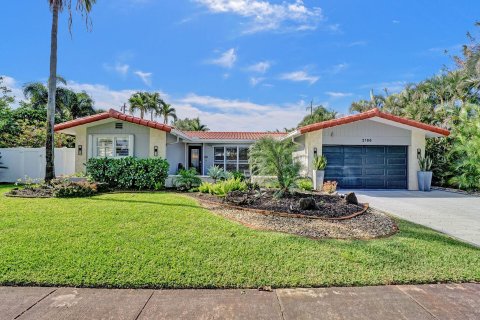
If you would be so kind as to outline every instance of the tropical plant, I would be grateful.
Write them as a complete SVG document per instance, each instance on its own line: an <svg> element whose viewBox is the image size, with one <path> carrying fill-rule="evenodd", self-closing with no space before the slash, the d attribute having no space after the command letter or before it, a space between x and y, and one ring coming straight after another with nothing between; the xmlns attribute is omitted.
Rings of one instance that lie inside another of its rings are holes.
<svg viewBox="0 0 480 320"><path fill-rule="evenodd" d="M313 164L314 170L325 170L325 169L327 165L327 160L325 156L324 155L318 156L319 155L314 155Z"/></svg>
<svg viewBox="0 0 480 320"><path fill-rule="evenodd" d="M177 119L175 107L174 109L169 103L168 105L165 101L161 100L160 106L158 110L156 112L156 116L158 116L163 117L164 121L163 120L164 124L168 124L168 119L171 118L175 121Z"/></svg>
<svg viewBox="0 0 480 320"><path fill-rule="evenodd" d="M455 129L452 135L455 142L450 153L450 159L452 163L452 169L454 176L448 181L452 184L460 188L469 190L480 189L480 106L469 104L460 112L459 124Z"/></svg>
<svg viewBox="0 0 480 320"><path fill-rule="evenodd" d="M292 154L296 149L295 144L290 140L277 140L271 137L267 137L259 140L250 147L250 156L249 161L252 169L252 173L259 175L270 176L276 176L280 187L279 197L289 192L290 187L292 187L299 176L300 164L292 158Z"/></svg>
<svg viewBox="0 0 480 320"><path fill-rule="evenodd" d="M199 118L199 117L191 119L190 118L180 119L176 119L173 124L175 128L183 131L208 131L209 129L206 125L202 124Z"/></svg>
<svg viewBox="0 0 480 320"><path fill-rule="evenodd" d="M52 11L51 45L50 56L50 71L48 85L47 121L46 150L46 160L45 181L48 183L55 178L54 159L54 130L55 116L56 96L57 74L57 52L58 30L58 14L65 8L67 8L69 15L69 28L71 32L72 18L72 0L48 0L49 6ZM84 17L88 26L89 20L89 14L96 0L77 0L74 8L81 13L82 17Z"/></svg>
<svg viewBox="0 0 480 320"><path fill-rule="evenodd" d="M212 179L214 183L221 179L225 176L225 172L221 167L217 166L214 165L208 169L207 175Z"/></svg>
<svg viewBox="0 0 480 320"><path fill-rule="evenodd" d="M313 183L311 179L307 178L302 178L304 179L298 179L296 182L297 187L302 190L307 191L312 191L313 189Z"/></svg>
<svg viewBox="0 0 480 320"><path fill-rule="evenodd" d="M175 179L174 183L176 188L179 190L184 191L188 191L194 188L195 188L199 187L202 182L202 180L197 176L197 172L195 168L191 168L189 169L185 169L179 170L178 174L179 176Z"/></svg>
<svg viewBox="0 0 480 320"><path fill-rule="evenodd" d="M332 110L328 110L328 109L321 105L314 107L309 115L306 115L298 125L298 127L300 127L315 123L333 119L337 116L337 112Z"/></svg>
<svg viewBox="0 0 480 320"><path fill-rule="evenodd" d="M227 180L222 181L212 184L213 183L203 182L198 188L198 190L203 193L209 193L213 195L220 196L222 197L233 191L244 191L248 190L248 186L246 182L241 180L240 178L232 178Z"/></svg>
<svg viewBox="0 0 480 320"><path fill-rule="evenodd" d="M425 156L423 157L420 155L419 154L418 160L420 171L426 172L424 171L430 171L430 170L432 166L432 161L430 157L429 156Z"/></svg>
<svg viewBox="0 0 480 320"><path fill-rule="evenodd" d="M130 105L130 113L134 113L137 111L141 112L140 113L140 117L143 119L146 113L150 111L151 111L151 105L148 101L150 97L149 98L148 92L137 92L133 94L132 94L128 101Z"/></svg>

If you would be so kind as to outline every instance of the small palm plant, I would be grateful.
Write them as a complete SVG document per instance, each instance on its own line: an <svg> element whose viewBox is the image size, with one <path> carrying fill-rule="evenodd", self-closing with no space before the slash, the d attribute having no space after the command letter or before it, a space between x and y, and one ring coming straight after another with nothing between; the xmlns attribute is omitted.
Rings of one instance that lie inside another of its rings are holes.
<svg viewBox="0 0 480 320"><path fill-rule="evenodd" d="M195 188L199 187L202 181L197 175L197 172L195 168L191 168L187 170L183 169L178 172L179 178L178 176L175 180L175 186L176 186L178 190L184 191L188 191L194 188Z"/></svg>
<svg viewBox="0 0 480 320"><path fill-rule="evenodd" d="M296 150L296 146L289 140L282 141L267 137L259 140L250 147L250 157L249 161L253 173L266 176L276 176L280 187L280 192L276 193L280 197L288 193L290 188L294 185L299 176L300 168L300 164L292 158L292 153Z"/></svg>

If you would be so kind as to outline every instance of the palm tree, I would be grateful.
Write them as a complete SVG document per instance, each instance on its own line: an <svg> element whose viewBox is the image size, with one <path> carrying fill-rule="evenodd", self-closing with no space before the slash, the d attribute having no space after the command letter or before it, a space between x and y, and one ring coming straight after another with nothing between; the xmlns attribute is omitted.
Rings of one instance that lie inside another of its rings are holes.
<svg viewBox="0 0 480 320"><path fill-rule="evenodd" d="M48 85L47 121L46 148L46 159L45 182L49 183L53 179L55 178L54 159L54 131L56 98L57 52L58 30L58 14L65 8L67 8L69 13L69 28L71 32L72 18L72 14L71 10L72 6L72 0L48 0L49 6L52 11L51 43L50 58L50 71ZM77 0L75 9L84 16L88 25L89 17L89 13L97 0Z"/></svg>
<svg viewBox="0 0 480 320"><path fill-rule="evenodd" d="M156 112L156 116L160 116L164 118L164 124L168 124L168 118L170 117L174 120L178 119L177 118L176 113L175 107L174 109L169 103L168 105L165 101L161 100L161 102L159 110Z"/></svg>
<svg viewBox="0 0 480 320"><path fill-rule="evenodd" d="M65 106L69 114L71 119L74 119L91 115L98 113L94 108L94 100L84 91L79 93L71 92L68 97L67 103Z"/></svg>
<svg viewBox="0 0 480 320"><path fill-rule="evenodd" d="M209 129L205 124L201 124L199 117L195 118L194 117L192 124L191 131L208 131Z"/></svg>
<svg viewBox="0 0 480 320"><path fill-rule="evenodd" d="M305 116L302 120L298 125L298 127L304 126L315 123L333 119L337 116L337 112L333 110L329 110L320 104L319 106L314 107L312 113Z"/></svg>
<svg viewBox="0 0 480 320"><path fill-rule="evenodd" d="M146 113L150 110L149 101L148 102L149 97L147 92L137 92L132 95L129 99L130 109L130 113L133 113L132 114L137 111L140 111L140 117L143 119Z"/></svg>

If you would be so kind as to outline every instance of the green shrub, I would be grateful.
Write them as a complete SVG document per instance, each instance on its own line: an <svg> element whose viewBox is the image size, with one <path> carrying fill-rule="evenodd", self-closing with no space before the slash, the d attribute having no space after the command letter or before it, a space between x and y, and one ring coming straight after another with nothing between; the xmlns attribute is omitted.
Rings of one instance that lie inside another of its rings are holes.
<svg viewBox="0 0 480 320"><path fill-rule="evenodd" d="M181 191L188 191L194 188L195 188L199 187L202 182L200 178L200 177L197 176L197 172L195 168L191 168L187 170L183 169L178 172L179 177L176 178L174 182L176 188Z"/></svg>
<svg viewBox="0 0 480 320"><path fill-rule="evenodd" d="M231 178L231 179L220 181L214 184L207 182L203 182L198 188L199 191L203 193L209 193L213 195L220 196L224 196L233 191L247 191L248 187L247 183L239 178Z"/></svg>
<svg viewBox="0 0 480 320"><path fill-rule="evenodd" d="M246 180L245 179L245 177L244 173L243 173L239 171L232 171L231 173L233 177L233 178L240 179L242 181Z"/></svg>
<svg viewBox="0 0 480 320"><path fill-rule="evenodd" d="M92 183L85 181L83 182L64 182L60 184L54 186L53 196L59 198L87 197L93 196L98 192L96 183Z"/></svg>
<svg viewBox="0 0 480 320"><path fill-rule="evenodd" d="M305 178L297 180L296 185L297 183L298 188L305 191L309 191L313 190L313 185L312 181L308 178Z"/></svg>
<svg viewBox="0 0 480 320"><path fill-rule="evenodd" d="M169 163L164 159L139 159L131 157L119 158L121 159L103 158L93 158L88 160L86 164L87 174L96 182L105 183L111 188L116 189L120 189L143 190L141 189L156 190L163 189L165 185L165 180L168 176Z"/></svg>
<svg viewBox="0 0 480 320"><path fill-rule="evenodd" d="M214 184L209 182L204 182L198 187L198 191L202 193L211 193L211 191L213 187Z"/></svg>

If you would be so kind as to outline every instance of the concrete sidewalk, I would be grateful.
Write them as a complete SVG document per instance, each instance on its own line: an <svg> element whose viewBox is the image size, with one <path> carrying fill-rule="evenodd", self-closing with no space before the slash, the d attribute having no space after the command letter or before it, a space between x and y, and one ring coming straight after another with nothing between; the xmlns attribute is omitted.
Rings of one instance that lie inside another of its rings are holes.
<svg viewBox="0 0 480 320"><path fill-rule="evenodd" d="M367 319L371 320L378 319L480 319L480 284L435 284L431 285L392 286L304 289L280 289L269 292L253 290L153 290L58 288L32 287L0 287L0 319L183 319Z"/></svg>

